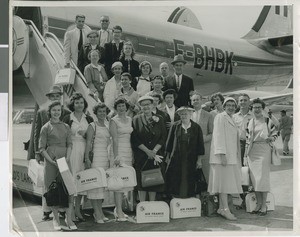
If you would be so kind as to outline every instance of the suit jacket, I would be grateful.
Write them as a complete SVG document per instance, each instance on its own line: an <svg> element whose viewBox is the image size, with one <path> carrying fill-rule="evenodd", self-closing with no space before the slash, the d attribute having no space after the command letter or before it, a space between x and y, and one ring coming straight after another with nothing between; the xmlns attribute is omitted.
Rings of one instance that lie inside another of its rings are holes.
<svg viewBox="0 0 300 237"><path fill-rule="evenodd" d="M105 43L108 43L112 41L113 39L113 35L112 30L108 29L107 32L108 30L108 37L107 42L106 42L103 44L101 44L101 38L102 34L101 30L98 31L99 35L99 45L102 47L104 47Z"/></svg>
<svg viewBox="0 0 300 237"><path fill-rule="evenodd" d="M221 164L221 160L218 154L225 154L227 160L227 164L240 164L240 143L238 130L232 118L224 111L224 112L217 114L214 120L214 126L212 140L211 144L210 163L213 164Z"/></svg>
<svg viewBox="0 0 300 237"><path fill-rule="evenodd" d="M111 67L113 63L120 60L121 51L122 51L124 42L120 42L119 46L119 50L113 42L109 42L104 45L104 59L105 69L108 76L109 74L109 78L112 77Z"/></svg>
<svg viewBox="0 0 300 237"><path fill-rule="evenodd" d="M89 53L92 49L92 47L90 43L88 43L83 46L84 47L80 50L79 54L78 63L78 67L82 73L84 72L84 68L90 63L90 59L89 61L88 56ZM100 56L99 63L102 64L104 63L104 48L99 45L97 45L96 48L100 53Z"/></svg>
<svg viewBox="0 0 300 237"><path fill-rule="evenodd" d="M169 89L174 89L177 93L178 95L174 103L179 109L181 106L185 106L190 104L190 92L194 90L194 88L193 79L183 74L181 84L179 90L178 89L176 85L176 81L175 76L174 74L172 77L166 79L166 88Z"/></svg>
<svg viewBox="0 0 300 237"><path fill-rule="evenodd" d="M134 59L130 60L130 68L128 65L128 61L123 58L121 58L120 61L122 63L123 67L123 72L127 72L131 74L132 78L132 80L131 85L134 90L136 90L138 81L137 78L138 77L141 75L139 68L139 62ZM127 69L131 68L130 69L130 70Z"/></svg>
<svg viewBox="0 0 300 237"><path fill-rule="evenodd" d="M203 138L205 143L210 142L212 138L213 128L213 116L208 112L202 109L201 108L201 112L199 117L197 121L196 122L196 118L192 117L193 121L200 125L201 128L203 133Z"/></svg>
<svg viewBox="0 0 300 237"><path fill-rule="evenodd" d="M70 60L74 60L73 61L77 66L78 60L78 56L79 52L78 48L79 38L78 28L75 28L75 29L68 31L65 33L64 42L64 50L65 64L70 63ZM82 31L83 33L83 45L87 43L87 34L92 30L86 25L85 25Z"/></svg>

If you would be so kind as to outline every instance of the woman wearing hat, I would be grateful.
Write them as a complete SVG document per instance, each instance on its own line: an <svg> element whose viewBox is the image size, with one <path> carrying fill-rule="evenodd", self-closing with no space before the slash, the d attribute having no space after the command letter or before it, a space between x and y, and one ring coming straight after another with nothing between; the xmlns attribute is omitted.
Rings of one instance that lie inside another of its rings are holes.
<svg viewBox="0 0 300 237"><path fill-rule="evenodd" d="M200 155L204 155L204 145L202 131L200 126L191 120L194 109L186 106L182 106L177 111L180 117L180 120L174 123L170 130L166 144L167 159L166 182L166 188L168 193L174 197L182 198L186 198L195 196L196 173L197 161Z"/></svg>
<svg viewBox="0 0 300 237"><path fill-rule="evenodd" d="M124 42L124 44L123 48L121 52L120 59L121 64L122 62L123 68L123 72L129 72L132 78L131 86L132 86L134 90L136 90L137 82L136 77L138 77L141 75L139 67L139 63L138 61L134 59L135 51L133 45L131 41L126 41L128 42Z"/></svg>
<svg viewBox="0 0 300 237"><path fill-rule="evenodd" d="M231 212L228 206L228 194L238 194L243 192L241 184L241 175L240 152L240 148L238 130L232 118L232 116L235 112L237 105L235 100L231 97L227 97L224 102L223 105L225 111L217 114L214 120L214 126L211 145L210 160L210 167L208 188L208 192L212 194L219 194L219 205L218 214L229 220L235 220L237 219Z"/></svg>
<svg viewBox="0 0 300 237"><path fill-rule="evenodd" d="M116 98L120 95L121 91L121 76L123 69L122 63L118 61L119 62L114 62L112 65L111 70L114 75L111 79L108 80L105 86L103 96L105 105L111 110L113 110L114 102Z"/></svg>
<svg viewBox="0 0 300 237"><path fill-rule="evenodd" d="M270 175L271 153L271 148L272 144L278 136L278 131L272 119L266 118L263 115L263 111L265 107L265 103L260 99L258 98L253 100L252 107L254 117L249 122L247 131L248 131L245 155L244 158L244 165L248 165L250 170L250 178L256 195L257 205L255 209L251 214L258 214L261 216L267 215L267 207L266 203L267 195L270 190Z"/></svg>
<svg viewBox="0 0 300 237"><path fill-rule="evenodd" d="M79 52L78 65L78 67L82 73L84 73L84 69L86 65L88 65L91 61L89 57L88 56L90 51L95 49L99 51L100 55L101 55L98 62L99 64L102 63L103 65L103 60L102 56L104 53L104 48L99 45L99 34L97 31L93 30L87 34L87 37L89 42L84 45L83 46Z"/></svg>
<svg viewBox="0 0 300 237"><path fill-rule="evenodd" d="M143 96L139 98L138 102L141 108L141 113L133 118L133 131L131 141L134 153L134 159L135 161L134 166L136 170L137 180L137 188L139 195L139 200L144 202L148 191L150 201L154 201L156 198L156 192L164 192L164 185L159 185L148 187L142 187L141 176L141 170L147 170L152 169L160 167L162 170L164 167L164 163L161 157L164 153L164 146L166 139L167 134L165 125L161 116L157 115L153 115L152 111L153 109L153 97L149 96Z"/></svg>
<svg viewBox="0 0 300 237"><path fill-rule="evenodd" d="M90 94L94 96L96 98L100 99L101 102L103 102L103 95L105 84L107 80L107 76L104 68L102 65L98 64L98 62L100 58L100 52L95 49L90 51L88 56L91 61L91 63L86 66L84 70L84 75L86 79L90 92Z"/></svg>

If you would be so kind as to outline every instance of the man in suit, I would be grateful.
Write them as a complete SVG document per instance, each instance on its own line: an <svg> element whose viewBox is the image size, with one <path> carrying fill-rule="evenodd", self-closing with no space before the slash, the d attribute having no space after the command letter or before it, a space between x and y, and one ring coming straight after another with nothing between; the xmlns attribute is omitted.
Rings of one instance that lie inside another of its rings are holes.
<svg viewBox="0 0 300 237"><path fill-rule="evenodd" d="M209 172L209 167L210 147L212 138L213 128L213 119L212 115L208 112L202 109L202 95L195 91L191 97L191 103L195 110L192 116L192 120L197 123L201 127L203 135L204 144L205 150L205 154L200 156L200 159L198 159L197 164L197 168L201 168L202 166L203 173L208 184Z"/></svg>
<svg viewBox="0 0 300 237"><path fill-rule="evenodd" d="M119 26L117 25L113 27L113 40L110 42L105 44L104 47L104 57L105 69L109 79L110 78L113 76L113 75L111 71L111 67L114 62L119 61L122 49L123 49L123 41L121 40L122 32L122 28Z"/></svg>
<svg viewBox="0 0 300 237"><path fill-rule="evenodd" d="M166 85L167 89L174 89L177 93L178 94L177 98L174 103L177 107L186 106L190 104L190 93L195 90L194 89L193 79L183 74L183 69L186 62L183 57L183 55L175 55L174 59L171 63L173 66L175 72L173 76L170 78L166 80Z"/></svg>
<svg viewBox="0 0 300 237"><path fill-rule="evenodd" d="M102 47L104 47L105 44L111 42L113 38L113 34L112 30L108 29L110 22L109 17L104 15L105 16L101 16L100 21L100 30L98 31L99 35L99 45Z"/></svg>
<svg viewBox="0 0 300 237"><path fill-rule="evenodd" d="M167 89L166 85L166 81L169 80L170 80L171 76L169 74L169 67L168 63L164 62L162 62L159 67L159 68L161 75L161 76L163 80L163 86L162 90L165 91Z"/></svg>
<svg viewBox="0 0 300 237"><path fill-rule="evenodd" d="M42 108L40 109L39 109L36 115L35 125L34 132L34 144L35 158L39 164L42 160L43 162L43 158L41 155L39 151L39 141L41 128L49 121L49 118L47 112L48 108ZM59 86L55 85L54 85L50 91L45 95L48 97L49 101L61 101L62 92ZM42 207L44 214L42 219L45 221L50 219L49 215L51 214L51 209L47 206L46 201L44 197L42 197ZM71 113L70 112L69 110L63 109L62 112L60 119L62 120L63 117Z"/></svg>
<svg viewBox="0 0 300 237"><path fill-rule="evenodd" d="M65 63L65 67L68 68L70 67L70 62L72 59L76 66L77 65L80 51L83 46L83 45L87 43L87 34L92 30L86 25L85 24L85 16L83 15L77 15L76 18L75 23L76 27L73 29L65 33L64 42L64 51Z"/></svg>
<svg viewBox="0 0 300 237"><path fill-rule="evenodd" d="M82 73L84 73L84 69L86 65L87 65L91 62L89 53L90 53L91 50L95 49L99 51L100 55L99 63L101 63L101 65L104 61L104 48L99 45L99 35L97 31L93 30L87 34L87 37L89 42L87 43L82 47L80 53L79 51L78 67Z"/></svg>

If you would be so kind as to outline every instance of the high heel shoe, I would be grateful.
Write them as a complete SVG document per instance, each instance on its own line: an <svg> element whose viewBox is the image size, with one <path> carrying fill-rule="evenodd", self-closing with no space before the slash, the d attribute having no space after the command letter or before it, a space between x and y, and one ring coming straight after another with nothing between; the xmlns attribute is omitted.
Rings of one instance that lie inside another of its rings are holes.
<svg viewBox="0 0 300 237"><path fill-rule="evenodd" d="M54 230L61 230L61 226L60 225L55 219L54 217L53 219L53 224Z"/></svg>
<svg viewBox="0 0 300 237"><path fill-rule="evenodd" d="M73 225L69 225L68 220L67 222L67 217L65 220L66 226L67 226L69 230L77 230L78 229L76 225L73 223Z"/></svg>
<svg viewBox="0 0 300 237"><path fill-rule="evenodd" d="M223 211L220 211L220 215L222 215L225 219L235 221L233 220L237 220L237 218L230 212L228 208L224 208L226 209L223 209Z"/></svg>
<svg viewBox="0 0 300 237"><path fill-rule="evenodd" d="M100 224L104 224L104 219L98 219L98 221L95 214L93 214L94 220L94 222ZM108 218L107 217L107 219L108 219Z"/></svg>
<svg viewBox="0 0 300 237"><path fill-rule="evenodd" d="M249 213L252 214L258 214L259 213L261 209L261 205L256 205L258 206L255 208L256 209ZM257 207L259 206L259 208Z"/></svg>
<svg viewBox="0 0 300 237"><path fill-rule="evenodd" d="M259 216L266 216L267 214L267 207L266 205L266 209L263 213L263 210L262 212L260 208L260 211L258 213Z"/></svg>
<svg viewBox="0 0 300 237"><path fill-rule="evenodd" d="M120 218L119 216L118 218L118 215L115 207L114 212L114 216L116 221L123 222L128 221L127 217L129 216L125 214L124 213L124 217Z"/></svg>

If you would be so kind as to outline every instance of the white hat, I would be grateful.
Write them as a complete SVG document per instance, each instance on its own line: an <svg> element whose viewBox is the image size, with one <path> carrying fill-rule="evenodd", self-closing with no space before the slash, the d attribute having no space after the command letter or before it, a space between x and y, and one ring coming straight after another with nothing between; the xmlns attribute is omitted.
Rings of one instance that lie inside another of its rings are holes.
<svg viewBox="0 0 300 237"><path fill-rule="evenodd" d="M236 105L237 107L237 103L235 99L231 97L226 97L223 103L223 107L228 101L233 101Z"/></svg>
<svg viewBox="0 0 300 237"><path fill-rule="evenodd" d="M185 110L193 112L196 111L192 108L187 106L182 106L176 110L176 114L177 113L181 111Z"/></svg>
<svg viewBox="0 0 300 237"><path fill-rule="evenodd" d="M138 99L138 101L139 105L142 101L146 100L150 100L152 103L154 100L152 96L145 95L143 96Z"/></svg>
<svg viewBox="0 0 300 237"><path fill-rule="evenodd" d="M112 69L117 66L119 66L123 67L122 63L118 61L117 61L113 63L111 67L111 69Z"/></svg>

